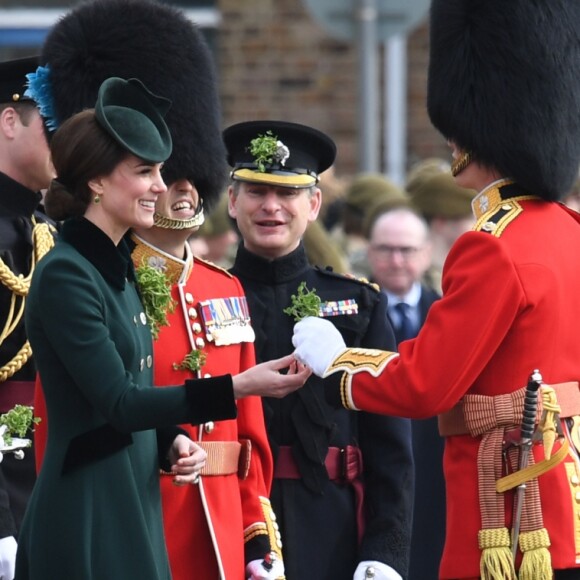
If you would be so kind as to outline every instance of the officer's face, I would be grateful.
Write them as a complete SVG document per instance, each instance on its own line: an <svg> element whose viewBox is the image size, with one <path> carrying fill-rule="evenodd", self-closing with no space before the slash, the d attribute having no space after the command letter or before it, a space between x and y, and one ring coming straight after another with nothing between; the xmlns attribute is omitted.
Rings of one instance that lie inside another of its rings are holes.
<svg viewBox="0 0 580 580"><path fill-rule="evenodd" d="M317 218L321 201L321 193L318 188L308 189L298 189L279 187L266 184L245 183L241 182L235 194L233 187L229 188L229 215L236 220L246 248L250 251L268 259L272 259L286 255L297 248L308 224Z"/></svg>

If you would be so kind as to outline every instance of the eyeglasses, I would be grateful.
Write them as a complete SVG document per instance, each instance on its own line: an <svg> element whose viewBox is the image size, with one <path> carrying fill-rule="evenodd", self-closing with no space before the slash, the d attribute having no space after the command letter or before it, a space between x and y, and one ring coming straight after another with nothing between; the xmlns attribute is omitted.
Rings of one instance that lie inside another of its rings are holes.
<svg viewBox="0 0 580 580"><path fill-rule="evenodd" d="M411 258L419 252L423 247L403 246L375 245L372 245L371 250L379 257L383 259L390 258L394 256L395 254L399 254L403 259L407 260Z"/></svg>

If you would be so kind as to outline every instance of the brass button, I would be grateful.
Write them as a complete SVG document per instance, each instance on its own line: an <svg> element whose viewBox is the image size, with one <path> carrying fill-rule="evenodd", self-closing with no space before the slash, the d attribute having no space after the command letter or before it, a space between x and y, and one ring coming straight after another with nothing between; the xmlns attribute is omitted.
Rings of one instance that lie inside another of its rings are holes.
<svg viewBox="0 0 580 580"><path fill-rule="evenodd" d="M508 204L503 204L502 206L502 210L507 211L508 211L512 209L510 205Z"/></svg>
<svg viewBox="0 0 580 580"><path fill-rule="evenodd" d="M188 314L191 319L196 319L197 317L197 310L194 308L192 307L188 309Z"/></svg>
<svg viewBox="0 0 580 580"><path fill-rule="evenodd" d="M205 346L205 342L203 338L199 337L195 339L195 343L198 348L202 348Z"/></svg>
<svg viewBox="0 0 580 580"><path fill-rule="evenodd" d="M212 375L209 373L205 373L203 378L211 378Z"/></svg>
<svg viewBox="0 0 580 580"><path fill-rule="evenodd" d="M212 421L210 421L204 424L204 430L206 434L208 434L212 433L215 428L215 423Z"/></svg>
<svg viewBox="0 0 580 580"><path fill-rule="evenodd" d="M482 227L483 230L488 232L492 232L497 228L497 224L496 224L493 222L486 222Z"/></svg>
<svg viewBox="0 0 580 580"><path fill-rule="evenodd" d="M198 333L201 332L201 326L198 322L194 322L192 325L192 330L194 333Z"/></svg>
<svg viewBox="0 0 580 580"><path fill-rule="evenodd" d="M189 292L185 294L185 299L188 304L192 304L193 302L193 295Z"/></svg>

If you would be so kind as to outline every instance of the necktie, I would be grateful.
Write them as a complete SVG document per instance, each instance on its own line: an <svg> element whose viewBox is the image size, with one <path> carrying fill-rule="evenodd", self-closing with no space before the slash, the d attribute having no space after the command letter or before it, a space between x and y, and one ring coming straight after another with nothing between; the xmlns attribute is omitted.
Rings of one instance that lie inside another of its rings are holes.
<svg viewBox="0 0 580 580"><path fill-rule="evenodd" d="M400 322L398 330L399 342L412 338L416 335L414 325L410 317L409 312L410 308L409 304L404 302L400 302L394 306L398 313L400 318Z"/></svg>

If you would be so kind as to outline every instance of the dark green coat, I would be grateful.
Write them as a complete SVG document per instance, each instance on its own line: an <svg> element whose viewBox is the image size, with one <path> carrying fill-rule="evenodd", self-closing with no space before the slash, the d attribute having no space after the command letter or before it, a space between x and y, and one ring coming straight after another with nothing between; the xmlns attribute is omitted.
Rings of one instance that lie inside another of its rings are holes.
<svg viewBox="0 0 580 580"><path fill-rule="evenodd" d="M48 412L48 440L42 468L26 513L19 540L16 579L115 580L158 580L171 578L164 543L158 477L158 439L162 458L176 432L173 424L231 418L236 415L230 378L211 379L183 387L152 389L152 347L150 333L135 286L131 261L124 241L117 248L103 232L85 219L66 222L55 248L40 263L34 275L26 311L26 325L42 381Z"/></svg>

